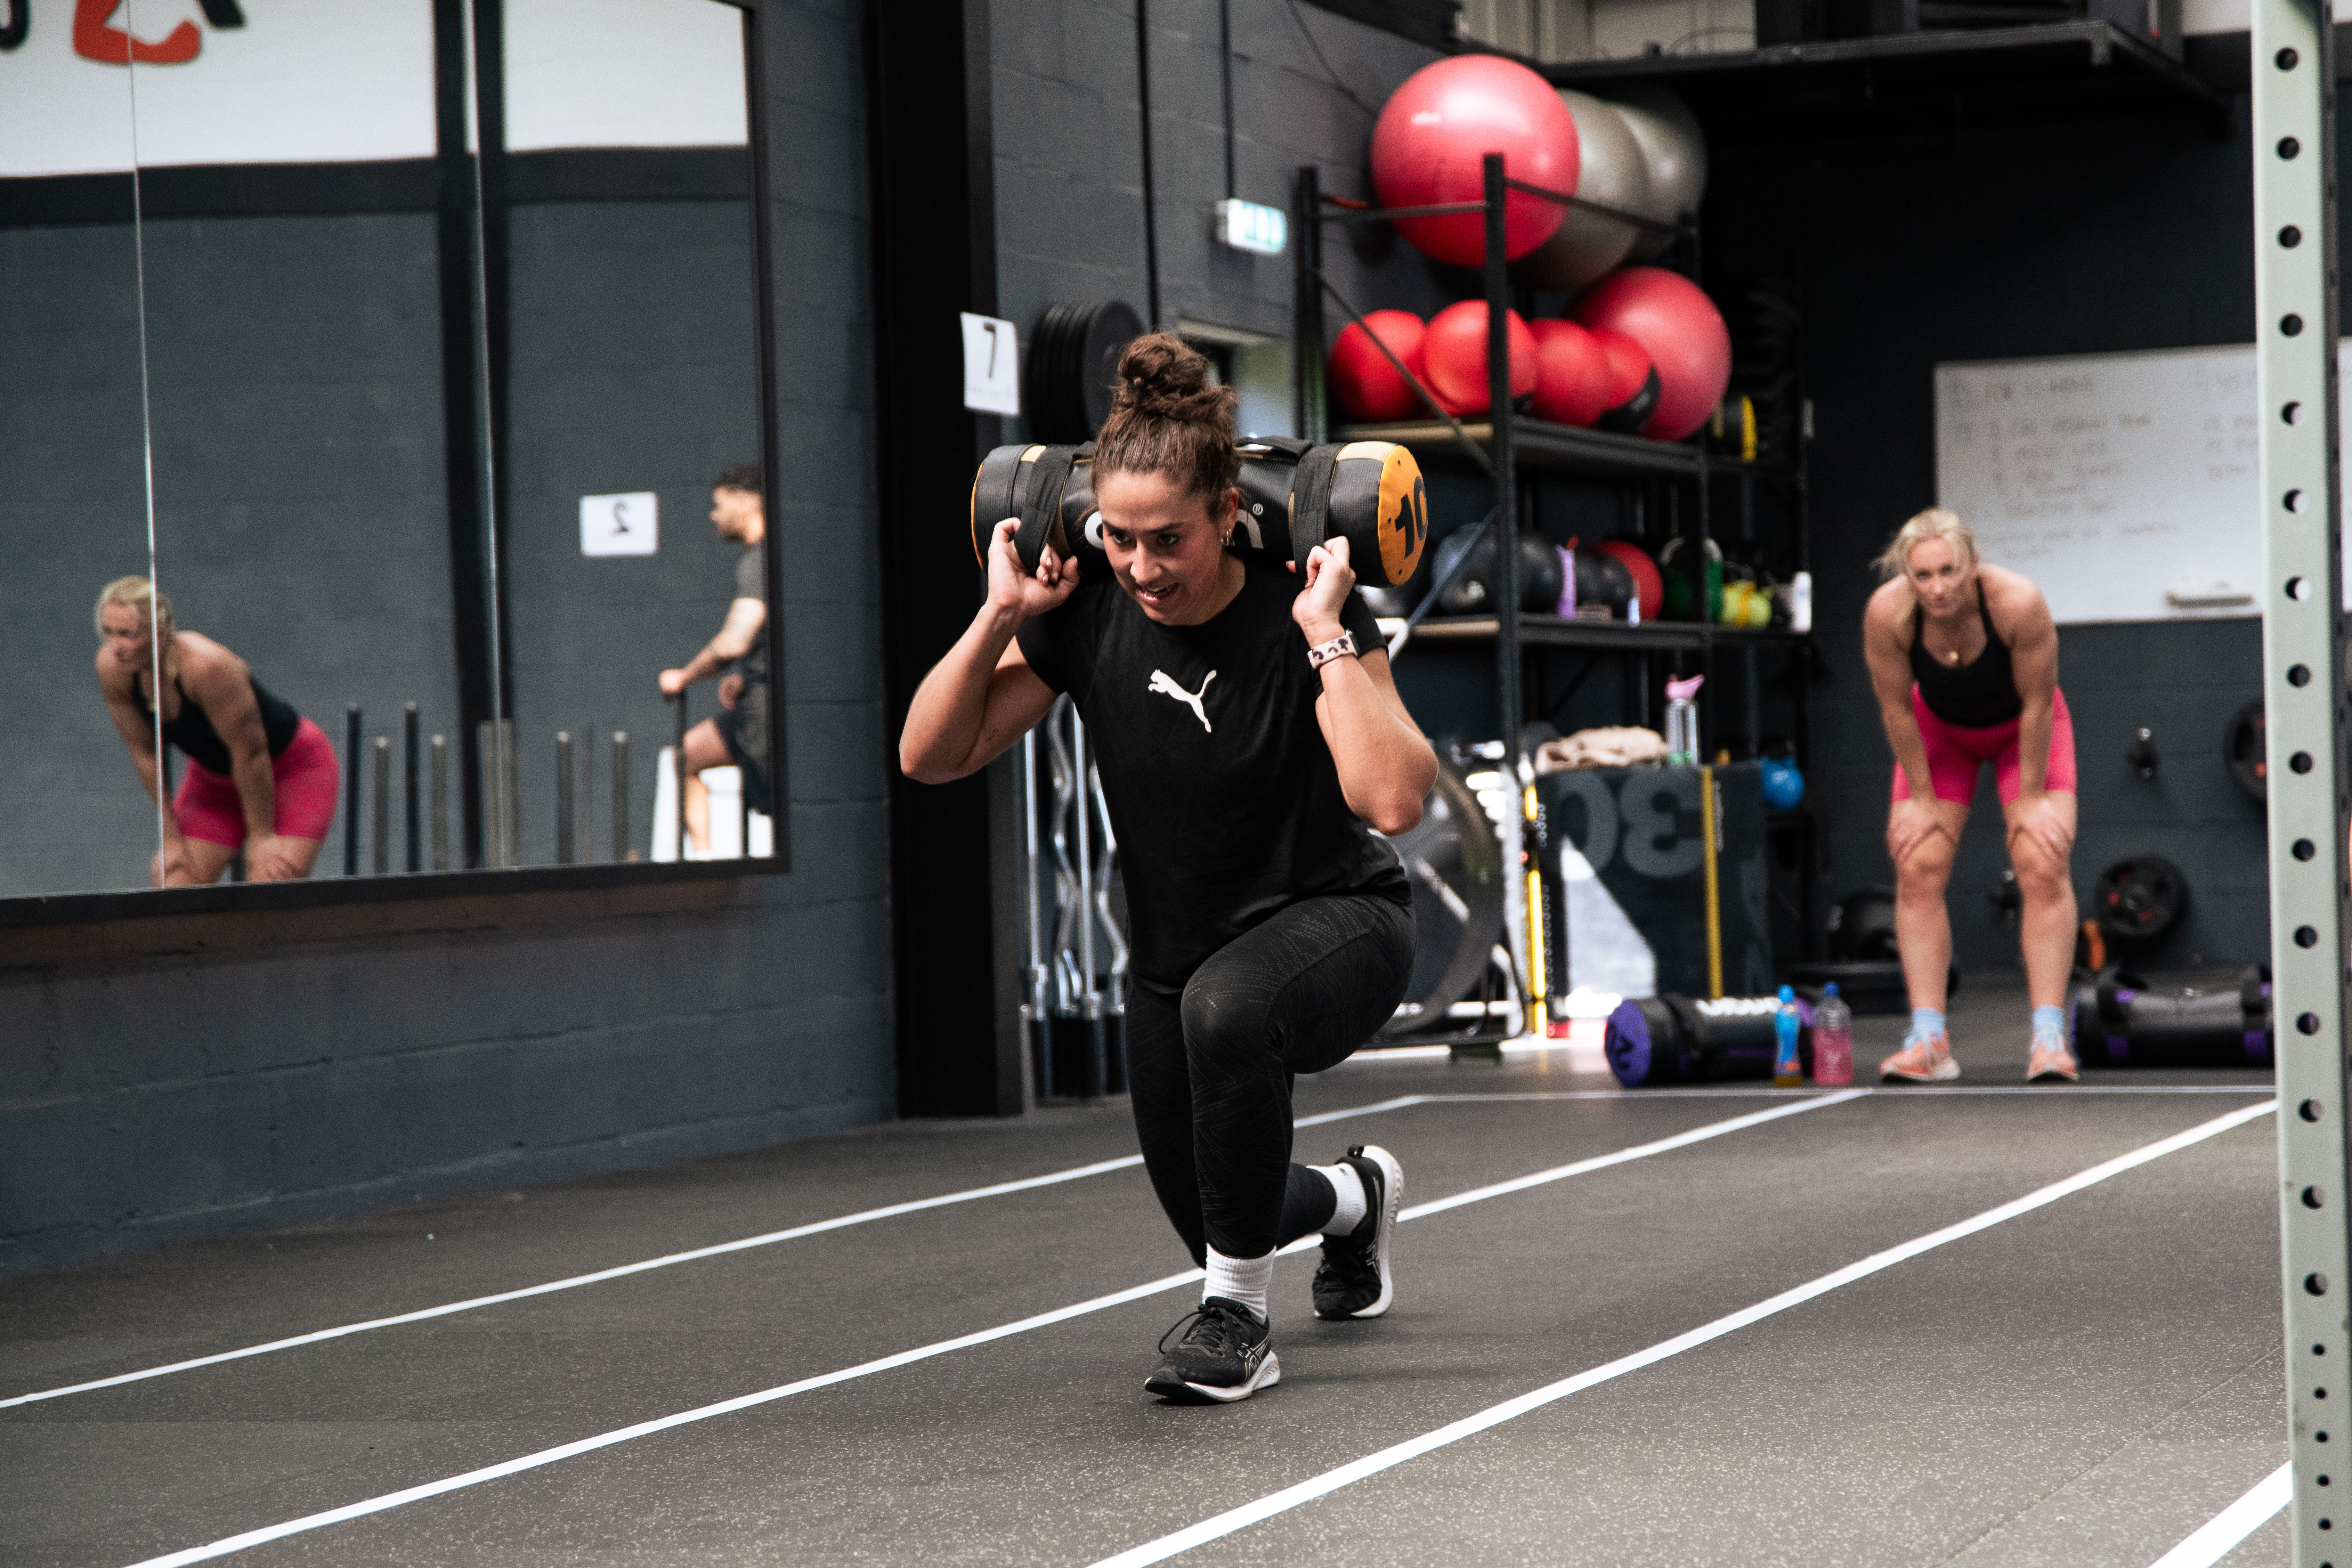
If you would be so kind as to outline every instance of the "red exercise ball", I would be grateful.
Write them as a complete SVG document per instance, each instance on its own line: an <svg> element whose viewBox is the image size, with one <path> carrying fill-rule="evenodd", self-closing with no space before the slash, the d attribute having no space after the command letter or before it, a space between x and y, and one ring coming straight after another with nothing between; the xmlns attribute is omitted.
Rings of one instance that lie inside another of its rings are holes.
<svg viewBox="0 0 2352 1568"><path fill-rule="evenodd" d="M1637 546L1628 542L1612 539L1601 541L1588 547L1622 562L1633 578L1642 616L1645 621L1657 618L1664 614L1664 583L1661 572L1650 556Z"/></svg>
<svg viewBox="0 0 2352 1568"><path fill-rule="evenodd" d="M1538 418L1581 427L1592 426L1608 405L1605 396L1609 374L1602 348L1589 331L1575 322L1545 319L1529 323L1538 344L1538 374L1531 413Z"/></svg>
<svg viewBox="0 0 2352 1568"><path fill-rule="evenodd" d="M1375 189L1382 206L1408 206L1484 200L1483 156L1500 152L1507 177L1573 195L1580 167L1574 118L1553 89L1530 68L1497 56L1468 53L1436 61L1409 77L1387 100L1373 130L1370 157ZM1466 268L1484 265L1484 215L1469 214L1399 220L1394 226L1408 241L1436 259ZM1512 191L1505 201L1505 246L1507 260L1526 256L1540 247L1562 223L1568 208L1558 203Z"/></svg>
<svg viewBox="0 0 2352 1568"><path fill-rule="evenodd" d="M1642 432L1661 439L1678 440L1695 432L1709 419L1720 403L1730 379L1731 347L1723 317L1702 289L1681 275L1652 266L1633 266L1611 274L1577 300L1570 313L1590 327L1616 329L1641 342L1655 366L1661 382L1658 404Z"/></svg>
<svg viewBox="0 0 2352 1568"><path fill-rule="evenodd" d="M1352 321L1341 331L1332 346L1328 362L1328 384L1333 396L1354 419L1368 422L1401 421L1425 415L1427 410L1412 386L1381 351L1381 344L1417 373L1425 328L1418 315L1399 309L1371 311L1360 324Z"/></svg>
<svg viewBox="0 0 2352 1568"><path fill-rule="evenodd" d="M1623 331L1606 327L1592 328L1590 333L1601 349L1605 370L1602 413L1596 422L1597 427L1629 434L1639 432L1655 410L1660 386L1659 378L1648 351L1640 342Z"/></svg>
<svg viewBox="0 0 2352 1568"><path fill-rule="evenodd" d="M1459 415L1487 412L1490 406L1487 305L1482 300L1461 301L1439 312L1428 323L1422 343L1423 376L1451 412ZM1537 390L1538 360L1537 339L1516 310L1507 310L1506 331L1510 366L1510 392L1515 400Z"/></svg>

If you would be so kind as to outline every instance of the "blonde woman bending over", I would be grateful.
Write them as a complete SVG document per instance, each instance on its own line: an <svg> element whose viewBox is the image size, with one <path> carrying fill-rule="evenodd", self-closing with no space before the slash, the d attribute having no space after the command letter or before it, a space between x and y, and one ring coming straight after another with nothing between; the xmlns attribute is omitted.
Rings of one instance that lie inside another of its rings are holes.
<svg viewBox="0 0 2352 1568"><path fill-rule="evenodd" d="M2022 899L2020 935L2032 1009L2026 1079L2079 1078L2063 1008L2078 920L2069 861L2078 819L2072 720L2057 683L2058 641L2051 613L2037 585L2017 572L1980 562L1972 531L1951 511L1930 508L1907 521L1875 563L1886 580L1867 601L1864 631L1868 667L1895 762L1886 842L1897 873L1896 934L1912 1009L1912 1024L1901 1048L1881 1065L1883 1078L1924 1082L1957 1079L1943 1009L1952 942L1945 895L1982 764L1991 763L2005 819L2008 847Z"/></svg>
<svg viewBox="0 0 2352 1568"><path fill-rule="evenodd" d="M95 668L108 707L151 798L161 799L157 712L161 709L160 737L186 754L189 765L163 816L163 842L154 871L156 886L214 883L242 845L251 880L300 879L310 876L335 813L340 769L331 745L319 727L260 685L242 658L211 637L174 628L170 601L142 576L123 576L105 585L93 614L100 641Z"/></svg>

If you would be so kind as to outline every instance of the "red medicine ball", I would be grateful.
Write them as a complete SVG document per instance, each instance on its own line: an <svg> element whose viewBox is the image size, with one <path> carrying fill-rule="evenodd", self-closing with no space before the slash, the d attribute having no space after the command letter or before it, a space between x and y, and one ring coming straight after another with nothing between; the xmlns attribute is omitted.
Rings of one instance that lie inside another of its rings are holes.
<svg viewBox="0 0 2352 1568"><path fill-rule="evenodd" d="M1591 426L1609 405L1607 401L1608 370L1602 349L1589 331L1575 322L1545 319L1529 323L1538 343L1538 374L1531 412L1537 418L1578 426Z"/></svg>
<svg viewBox="0 0 2352 1568"><path fill-rule="evenodd" d="M1637 340L1651 357L1660 379L1659 398L1642 432L1663 440L1678 440L1696 431L1715 413L1729 383L1731 349L1724 319L1704 291L1681 275L1653 266L1626 267L1606 277L1575 301L1571 314L1589 327L1615 329Z"/></svg>
<svg viewBox="0 0 2352 1568"><path fill-rule="evenodd" d="M1574 119L1555 90L1533 70L1498 56L1469 54L1439 60L1409 77L1392 94L1378 117L1371 141L1371 173L1381 205L1391 207L1483 201L1483 155L1499 152L1507 176L1565 195L1574 195L1580 172L1580 148ZM1484 215L1469 214L1399 220L1395 226L1409 242L1440 261L1465 267L1484 264ZM1558 203L1512 191L1505 199L1506 258L1516 259L1538 248L1559 227L1568 208Z"/></svg>
<svg viewBox="0 0 2352 1568"><path fill-rule="evenodd" d="M1592 329L1591 334L1601 350L1605 368L1603 423L1612 427L1637 429L1654 408L1657 395L1656 374L1647 351L1639 341L1623 332L1604 327Z"/></svg>
<svg viewBox="0 0 2352 1568"><path fill-rule="evenodd" d="M1625 566L1633 579L1642 616L1645 621L1659 618L1664 612L1664 582L1660 570L1648 554L1629 542L1611 539L1583 547L1614 558Z"/></svg>
<svg viewBox="0 0 2352 1568"><path fill-rule="evenodd" d="M1354 419L1366 422L1399 421L1425 416L1428 411L1412 386L1381 351L1381 344L1418 374L1425 328L1418 315L1402 310L1381 310L1367 314L1360 325L1351 321L1334 342L1328 362L1328 384L1333 396Z"/></svg>
<svg viewBox="0 0 2352 1568"><path fill-rule="evenodd" d="M1423 342L1423 375L1450 410L1457 415L1486 412L1490 406L1487 345L1488 325L1486 302L1468 300L1445 308L1429 321ZM1506 330L1510 365L1510 391L1515 400L1535 391L1538 384L1538 347L1535 336L1516 310L1507 312Z"/></svg>

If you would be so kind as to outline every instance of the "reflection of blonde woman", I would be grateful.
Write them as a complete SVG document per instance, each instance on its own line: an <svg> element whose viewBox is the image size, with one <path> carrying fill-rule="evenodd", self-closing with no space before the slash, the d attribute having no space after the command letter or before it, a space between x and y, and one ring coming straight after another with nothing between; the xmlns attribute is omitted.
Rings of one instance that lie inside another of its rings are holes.
<svg viewBox="0 0 2352 1568"><path fill-rule="evenodd" d="M202 634L175 631L170 602L143 577L125 576L108 584L99 595L94 616L101 642L95 667L108 706L152 799L160 797L153 685L160 643L162 737L184 752L190 763L163 817L164 840L157 873L159 886L215 882L240 845L246 846L247 876L256 881L308 878L333 819L340 773L332 746L319 727L261 686L237 655Z"/></svg>

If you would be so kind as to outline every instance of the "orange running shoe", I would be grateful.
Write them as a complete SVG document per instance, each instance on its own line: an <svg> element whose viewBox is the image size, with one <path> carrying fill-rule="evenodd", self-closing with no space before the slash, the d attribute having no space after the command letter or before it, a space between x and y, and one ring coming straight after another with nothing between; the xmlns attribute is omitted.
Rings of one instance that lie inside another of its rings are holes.
<svg viewBox="0 0 2352 1568"><path fill-rule="evenodd" d="M1879 1068L1882 1079L1899 1079L1916 1082L1941 1082L1957 1079L1961 1071L1950 1053L1948 1033L1941 1032L1929 1037L1906 1041L1902 1049L1884 1059Z"/></svg>
<svg viewBox="0 0 2352 1568"><path fill-rule="evenodd" d="M2026 1081L2030 1083L2047 1078L2061 1078L2070 1082L2079 1082L2079 1064L2062 1038L2051 1042L2036 1036L2030 1048Z"/></svg>

